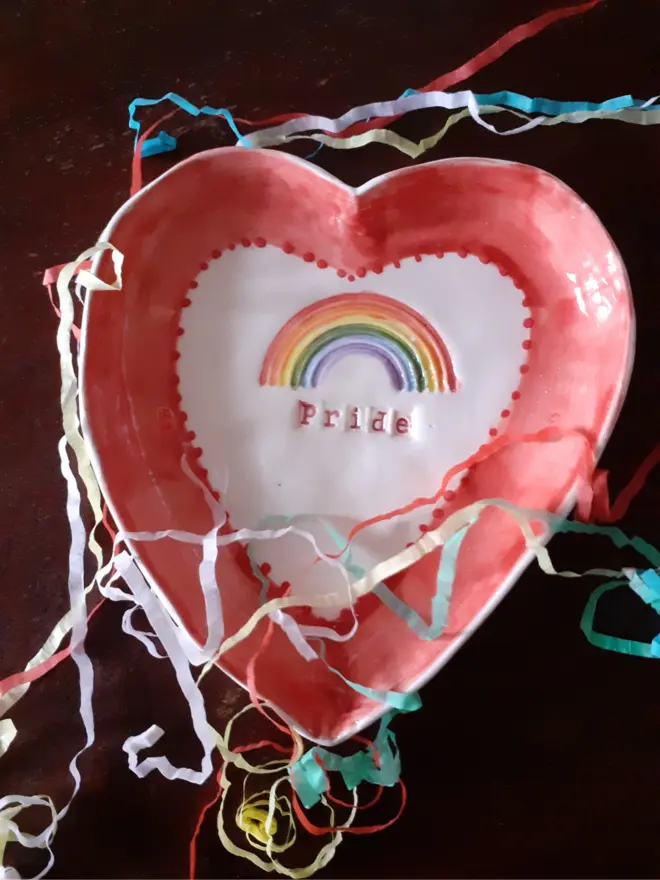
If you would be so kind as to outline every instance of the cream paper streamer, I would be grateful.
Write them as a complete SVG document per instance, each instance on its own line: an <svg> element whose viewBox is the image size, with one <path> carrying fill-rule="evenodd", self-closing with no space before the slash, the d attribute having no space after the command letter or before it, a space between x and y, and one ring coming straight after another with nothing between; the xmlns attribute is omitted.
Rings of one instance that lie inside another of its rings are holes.
<svg viewBox="0 0 660 880"><path fill-rule="evenodd" d="M343 150L360 148L371 143L381 143L393 147L412 159L416 159L439 143L456 123L473 115L468 109L454 112L437 133L418 142L414 142L390 129L375 129L345 138L319 133L303 133L286 136L284 140L278 140L278 145L301 139L311 140L332 148ZM537 126L553 126L563 123L578 124L597 119L610 119L636 125L660 125L660 109L645 109L631 108L619 110L576 111L551 117L536 117L532 119L524 112L509 108L485 105L479 107L479 115L486 115L501 113L509 113L515 116L535 123L535 125L524 125L517 128L501 131L490 125L481 122L492 133L502 136L518 134ZM268 146L267 128L260 138L260 145Z"/></svg>

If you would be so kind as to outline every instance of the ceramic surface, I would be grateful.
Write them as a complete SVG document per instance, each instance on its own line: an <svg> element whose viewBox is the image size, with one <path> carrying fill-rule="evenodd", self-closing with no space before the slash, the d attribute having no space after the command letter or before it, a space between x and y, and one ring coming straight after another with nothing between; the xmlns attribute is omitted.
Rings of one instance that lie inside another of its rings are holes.
<svg viewBox="0 0 660 880"><path fill-rule="evenodd" d="M203 491L183 472L182 458L227 508L232 527L264 527L284 517L315 533L323 549L334 550L333 534L345 535L355 523L435 492L445 472L496 436L530 434L550 425L585 434L600 450L612 427L627 384L633 345L633 316L627 275L615 247L593 212L560 181L533 167L476 159L447 160L396 171L353 190L301 160L283 154L235 149L212 150L183 162L125 204L103 235L126 255L123 293L93 293L87 301L83 333L82 390L85 427L96 469L115 517L125 530L185 529L203 534L213 525ZM373 595L358 602L359 630L349 642L328 642L326 659L349 679L372 688L414 690L439 669L504 595L529 559L517 527L502 513L490 511L472 528L461 549L446 631L436 641L422 642ZM352 549L354 563L363 569L394 554L456 509L480 498L503 497L526 507L565 511L570 501L585 443L575 434L558 443L513 445L456 478L439 504L362 531ZM383 708L355 692L321 663L304 661L278 628L256 667L258 691L309 737L324 744L339 741L376 718ZM341 589L341 577L314 558L301 538L262 543L221 549L217 569L228 633L236 631L258 607L264 579L271 597L289 590L302 597ZM196 548L165 541L133 548L149 579L193 639L203 641L206 631ZM427 620L440 555L432 554L392 580L388 586ZM263 639L264 626L222 658L225 671L244 684L247 663ZM325 615L342 632L351 626L350 614L339 603ZM319 620L306 611L295 614L303 623Z"/></svg>

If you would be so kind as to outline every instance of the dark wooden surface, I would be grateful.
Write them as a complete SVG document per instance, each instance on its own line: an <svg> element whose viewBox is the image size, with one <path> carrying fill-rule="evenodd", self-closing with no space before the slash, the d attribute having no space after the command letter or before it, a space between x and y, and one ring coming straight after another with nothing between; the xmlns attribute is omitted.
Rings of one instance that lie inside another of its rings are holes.
<svg viewBox="0 0 660 880"><path fill-rule="evenodd" d="M548 0L441 0L412 4L404 0L258 0L234 4L221 0L56 0L2 0L0 21L0 677L22 668L66 609L67 524L56 450L59 428L55 322L39 280L45 267L69 260L92 242L128 192L131 140L126 128L126 104L136 95L156 97L170 90L254 118L294 109L337 114L360 102L396 97L406 86L419 86L462 62L511 27L550 7ZM399 823L380 836L346 839L323 877L652 877L660 875L660 671L654 663L600 652L586 644L577 625L590 584L545 578L532 567L480 631L424 692L425 709L396 723L410 803ZM156 721L168 731L163 744L174 761L200 759L171 669L120 632L121 608L104 607L92 623L88 647L96 669L97 745L81 759L84 786L56 837L54 877L183 877L195 815L214 789L131 775L120 747L124 739ZM610 121L547 129L500 139L464 121L427 158L479 154L531 162L559 176L590 202L617 242L629 269L638 317L638 348L631 388L604 460L617 490L657 438L659 295L660 131ZM600 100L626 92L646 98L660 91L660 9L657 0L604 0L593 13L554 26L473 78L468 85L478 91L508 89L555 98ZM35 686L12 714L21 734L1 764L0 793L48 793L61 805L72 788L66 765L82 741L74 666L68 661ZM321 151L315 161L353 185L408 161L383 146L352 152ZM569 566L636 564L632 553L617 553L603 541L556 539L551 547L558 563ZM255 877L259 871L223 852L209 818L199 842L198 877ZM659 626L654 614L625 595L613 597L604 621L626 636L653 637ZM180 135L180 153L231 142L221 122L196 123L179 113L170 130ZM621 525L653 541L657 532L660 489L656 475ZM218 672L206 688L213 720L219 723L245 696ZM421 137L437 129L439 114L421 112L399 124L402 132ZM10 849L24 877L43 865L43 854ZM391 792L368 821L385 821L397 804ZM145 164L148 177L168 167L172 157L158 157Z"/></svg>

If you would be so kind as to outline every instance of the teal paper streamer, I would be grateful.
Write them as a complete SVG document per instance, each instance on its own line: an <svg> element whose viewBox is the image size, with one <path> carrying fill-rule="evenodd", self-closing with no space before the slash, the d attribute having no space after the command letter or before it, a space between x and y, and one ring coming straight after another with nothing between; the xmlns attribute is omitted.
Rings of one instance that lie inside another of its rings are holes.
<svg viewBox="0 0 660 880"><path fill-rule="evenodd" d="M321 747L315 747L308 751L290 770L290 778L297 795L305 808L309 809L317 803L329 787L328 779L325 771L336 771L340 773L347 789L353 790L363 782L390 787L395 785L400 778L401 768L400 756L395 736L390 727L391 720L398 714L398 710L391 710L382 717L376 737L373 744L378 763L375 763L373 751L367 747L347 756L341 756ZM402 711L412 711L422 705L421 701L413 707Z"/></svg>
<svg viewBox="0 0 660 880"><path fill-rule="evenodd" d="M631 576L630 583L630 588L647 604L660 616L660 577L656 571L650 569L640 573L636 572Z"/></svg>
<svg viewBox="0 0 660 880"><path fill-rule="evenodd" d="M431 625L426 624L415 611L398 597L383 583L379 584L374 591L388 609L399 616L419 638L428 641L438 638L446 626L449 610L449 605L454 582L458 555L462 542L472 524L464 527L452 535L443 546L436 582L436 590L431 603Z"/></svg>
<svg viewBox="0 0 660 880"><path fill-rule="evenodd" d="M235 125L231 112L224 108L213 108L206 106L199 108L175 93L170 92L158 99L149 99L137 97L129 104L129 129L136 131L135 142L136 146L139 138L140 125L135 118L135 112L138 107L153 106L165 101L169 101L195 118L200 115L222 116L226 121L240 144L245 140ZM157 138L147 140L143 146L143 151L145 146L149 145L150 155L154 155L164 150L158 148L158 143L151 144L153 140L159 143L160 134ZM173 150L176 146L176 140L162 131L168 139L166 150Z"/></svg>
<svg viewBox="0 0 660 880"><path fill-rule="evenodd" d="M404 602L382 582L372 591L389 610L401 618L419 638L429 641L439 637L446 626L458 555L462 541L473 522L452 534L443 547L436 582L436 588L431 605L431 625L426 624L413 608ZM348 572L358 579L364 575L365 571L351 561L350 548L347 547L341 558ZM345 545L345 539L328 523L324 521L324 526L338 549Z"/></svg>
<svg viewBox="0 0 660 880"><path fill-rule="evenodd" d="M630 537L617 527L596 525L567 520L555 515L549 515L548 520L554 532L586 534L600 534L609 538L619 549L630 546L647 559L654 568L660 568L660 551L643 539L636 536Z"/></svg>
<svg viewBox="0 0 660 880"><path fill-rule="evenodd" d="M647 109L651 109L656 98L645 101L633 98L629 95L612 98L600 103L575 101L558 101L542 98L533 98L505 90L490 94L474 94L475 99L480 106L500 106L515 109L528 114L536 113L550 117L579 112L595 113L616 112L629 109L639 109L643 112ZM135 111L140 106L153 106L164 101L170 101L195 118L201 114L224 117L239 143L245 146L249 146L237 128L230 111L224 108L213 108L206 106L199 108L177 94L171 92L158 99L135 98L129 105L129 128L136 132L136 144L139 137L140 125L135 119ZM146 157L176 150L176 139L162 130L157 136L144 142L141 154ZM400 97L403 98L420 93L413 89L406 89ZM315 155L322 145L309 156Z"/></svg>
<svg viewBox="0 0 660 880"><path fill-rule="evenodd" d="M627 581L612 581L600 586L593 591L584 609L581 621L581 628L589 643L601 649L623 654L651 659L660 659L660 634L654 638L652 642L646 643L596 632L593 627L594 619L598 603L604 594L620 586L629 586L640 598L660 615L660 577L654 569L632 573Z"/></svg>
<svg viewBox="0 0 660 880"><path fill-rule="evenodd" d="M164 131L160 131L156 137L147 140L143 143L141 154L142 158L146 158L163 153L174 151L177 145L176 139L168 134Z"/></svg>
<svg viewBox="0 0 660 880"><path fill-rule="evenodd" d="M388 726L397 713L416 711L421 705L419 694L388 691L365 687L350 680L325 660L325 646L321 641L319 653L328 668L356 692L374 701L386 704L391 708L382 718L374 745L378 759L376 764L371 750L360 750L348 756L340 756L320 747L311 748L290 770L291 782L304 807L311 809L328 789L327 771L339 771L348 789L352 790L364 781L383 786L394 786L400 777L400 758L395 736ZM660 634L649 644L596 632L593 625L599 599L607 592L627 584L660 615L660 577L654 569L630 575L629 581L613 581L600 586L591 595L584 609L580 626L589 643L602 649L647 658L660 658ZM439 637L445 626L460 547L474 521L455 533L444 545L436 583L436 591L432 603L431 624L427 625L416 613L383 584L379 584L375 592L388 608L402 618L419 637L428 640ZM637 536L630 537L617 527L580 523L546 513L545 517L553 532L600 534L607 537L619 548L631 546L653 565L660 567L660 551ZM350 574L360 577L364 572L351 562L350 549L346 548L342 557ZM336 547L344 546L344 540L330 524L323 522ZM262 583L262 599L267 583L250 556L253 571ZM268 520L289 521L294 517L275 517Z"/></svg>

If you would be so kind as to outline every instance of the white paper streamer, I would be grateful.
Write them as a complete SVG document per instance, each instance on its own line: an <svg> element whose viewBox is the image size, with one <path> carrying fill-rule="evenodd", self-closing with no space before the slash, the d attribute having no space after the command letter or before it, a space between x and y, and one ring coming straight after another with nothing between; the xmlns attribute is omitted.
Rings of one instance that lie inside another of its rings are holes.
<svg viewBox="0 0 660 880"><path fill-rule="evenodd" d="M13 795L0 798L0 863L4 862L4 854L7 843L14 840L27 849L44 848L49 852L48 862L42 870L35 876L35 880L39 880L46 875L54 863L54 855L51 849L51 844L57 828L58 816L52 801L48 796L28 796ZM50 811L50 821L45 829L39 835L33 835L22 832L15 820L18 814L26 807L44 806ZM0 864L0 869L7 878L20 878L19 874L14 868Z"/></svg>
<svg viewBox="0 0 660 880"><path fill-rule="evenodd" d="M618 118L639 124L649 124L653 121L644 110L657 102L659 96L653 97L639 107L620 110L575 111L552 117L537 115L516 128L501 131L483 119L483 115L501 110L509 110L519 115L514 108L486 107L480 105L471 89L457 92L431 91L404 96L393 101L371 103L353 108L337 118L310 115L293 119L279 125L249 133L238 142L238 146L257 147L261 148L278 145L301 138L309 138L333 147L340 146L336 139L322 134L311 135L307 132L316 130L337 134L357 122L365 121L374 117L397 117L415 110L435 108L454 110L466 108L474 121L492 133L503 136L509 136L526 132L540 125L555 125L563 122L580 123L597 118ZM362 146L374 140L389 142L387 130L382 136L376 135L374 129L348 139L351 148Z"/></svg>
<svg viewBox="0 0 660 880"><path fill-rule="evenodd" d="M160 654L156 645L157 637L152 633L148 633L135 627L132 622L132 616L138 608L137 604L126 610L122 618L122 629L125 633L134 637L144 645L150 655L157 659L166 659L167 655Z"/></svg>
<svg viewBox="0 0 660 880"><path fill-rule="evenodd" d="M215 746L215 733L207 720L203 698L193 678L182 642L184 635L165 612L159 599L155 596L136 564L127 553L120 553L115 559L115 567L132 592L136 602L144 611L154 632L159 639L173 666L181 692L189 705L193 727L204 749L201 769L197 771L187 768L177 768L164 756L151 756L138 763L139 751L154 744L163 734L162 730L154 725L142 734L128 738L123 747L128 756L130 768L140 779L157 769L167 779L179 779L199 785L207 779L212 771L212 753Z"/></svg>
<svg viewBox="0 0 660 880"><path fill-rule="evenodd" d="M16 736L17 732L14 722L10 719L4 719L0 721L0 757L2 757L8 750Z"/></svg>

